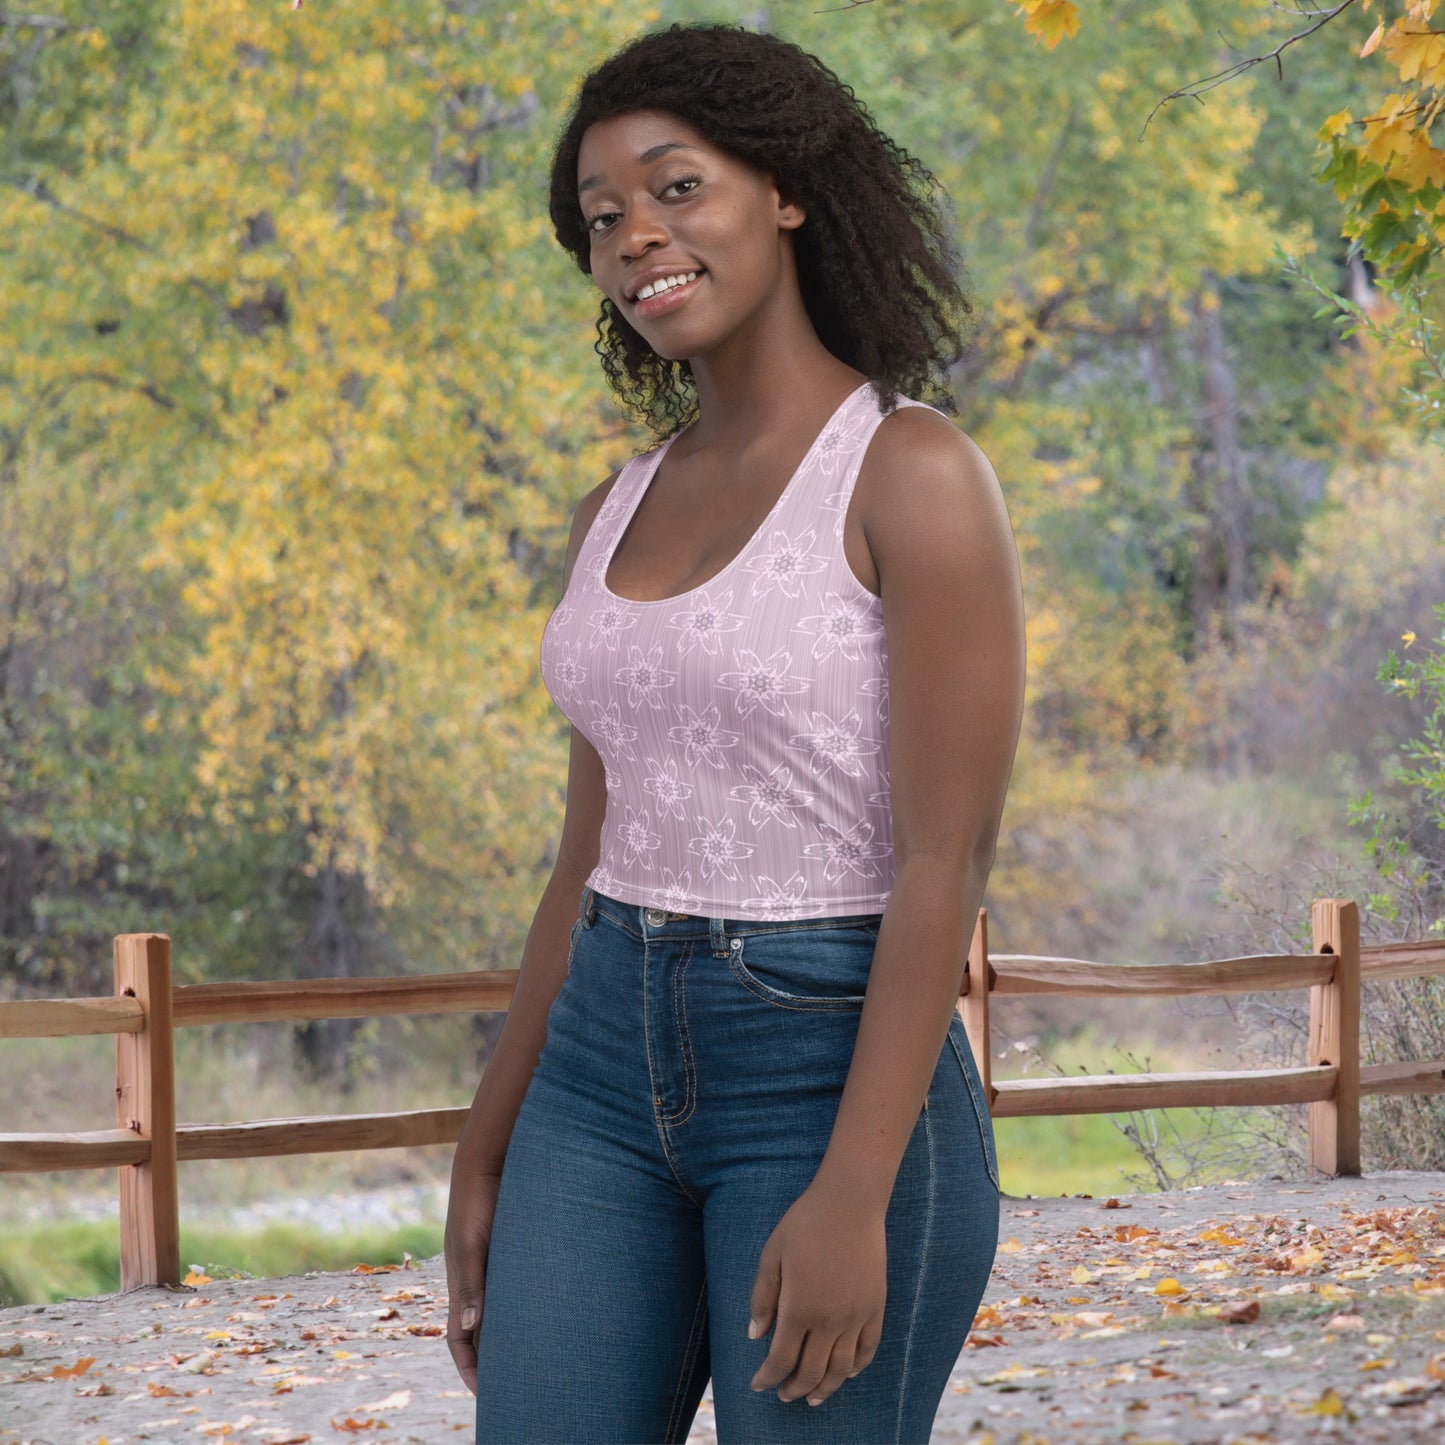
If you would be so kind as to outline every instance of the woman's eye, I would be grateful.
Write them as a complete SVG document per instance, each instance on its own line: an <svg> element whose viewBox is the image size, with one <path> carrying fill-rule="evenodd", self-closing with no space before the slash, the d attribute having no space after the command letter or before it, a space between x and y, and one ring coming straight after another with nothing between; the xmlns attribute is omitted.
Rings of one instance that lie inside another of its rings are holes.
<svg viewBox="0 0 1445 1445"><path fill-rule="evenodd" d="M677 179L669 184L664 188L663 194L677 191L682 188L681 194L687 194L701 183L701 177L690 176Z"/></svg>
<svg viewBox="0 0 1445 1445"><path fill-rule="evenodd" d="M616 218L616 213L598 213L585 219L585 228L589 233L598 234L607 228Z"/></svg>

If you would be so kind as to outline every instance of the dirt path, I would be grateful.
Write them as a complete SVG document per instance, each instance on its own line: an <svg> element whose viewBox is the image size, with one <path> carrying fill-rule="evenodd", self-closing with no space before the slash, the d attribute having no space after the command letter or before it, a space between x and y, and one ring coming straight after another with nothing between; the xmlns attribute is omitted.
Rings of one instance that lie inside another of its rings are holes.
<svg viewBox="0 0 1445 1445"><path fill-rule="evenodd" d="M998 1259L988 1297L941 1405L932 1440L990 1445L1168 1445L1315 1441L1347 1433L1356 1441L1445 1441L1445 1175L1395 1173L1311 1184L1251 1183L1109 1201L1088 1198L1005 1200ZM367 1438L403 1445L472 1440L472 1399L456 1379L444 1346L445 1281L440 1258L403 1268L271 1279L218 1280L176 1291L158 1289L0 1311L0 1445L105 1445L213 1439L271 1445ZM704 1398L689 1445L715 1443L710 1398Z"/></svg>

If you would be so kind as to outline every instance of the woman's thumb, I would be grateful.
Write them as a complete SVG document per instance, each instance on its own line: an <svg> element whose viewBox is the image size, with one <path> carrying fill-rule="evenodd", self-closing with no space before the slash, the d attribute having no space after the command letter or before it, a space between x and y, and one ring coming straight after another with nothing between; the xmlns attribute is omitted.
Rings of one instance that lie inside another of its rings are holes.
<svg viewBox="0 0 1445 1445"><path fill-rule="evenodd" d="M770 1260L765 1257L760 1265L750 1297L750 1320L748 1330L748 1337L755 1340L765 1334L772 1324L781 1285L781 1268L776 1258Z"/></svg>

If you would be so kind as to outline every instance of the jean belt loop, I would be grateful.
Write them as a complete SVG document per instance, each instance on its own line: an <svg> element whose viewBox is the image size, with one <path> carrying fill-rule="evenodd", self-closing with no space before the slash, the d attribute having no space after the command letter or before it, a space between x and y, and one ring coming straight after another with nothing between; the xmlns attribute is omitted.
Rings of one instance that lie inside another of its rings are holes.
<svg viewBox="0 0 1445 1445"><path fill-rule="evenodd" d="M579 913L585 928L590 929L595 921L596 916L595 899L595 891L589 886L584 885L582 892Z"/></svg>
<svg viewBox="0 0 1445 1445"><path fill-rule="evenodd" d="M728 938L726 931L725 920L719 917L713 917L709 919L712 956L717 957L727 957L729 952Z"/></svg>

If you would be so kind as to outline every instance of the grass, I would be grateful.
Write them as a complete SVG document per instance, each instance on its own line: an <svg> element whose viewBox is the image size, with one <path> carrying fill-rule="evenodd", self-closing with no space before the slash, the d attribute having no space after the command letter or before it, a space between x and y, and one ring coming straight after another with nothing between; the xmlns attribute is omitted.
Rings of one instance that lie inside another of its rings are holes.
<svg viewBox="0 0 1445 1445"><path fill-rule="evenodd" d="M197 1268L213 1277L271 1278L317 1270L348 1270L359 1264L401 1264L405 1253L429 1259L442 1249L442 1225L421 1223L397 1229L334 1235L291 1224L275 1224L254 1232L181 1228L182 1268ZM0 1305L43 1303L110 1293L119 1288L118 1229L112 1221L77 1221L6 1231L0 1238Z"/></svg>

